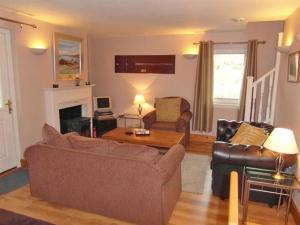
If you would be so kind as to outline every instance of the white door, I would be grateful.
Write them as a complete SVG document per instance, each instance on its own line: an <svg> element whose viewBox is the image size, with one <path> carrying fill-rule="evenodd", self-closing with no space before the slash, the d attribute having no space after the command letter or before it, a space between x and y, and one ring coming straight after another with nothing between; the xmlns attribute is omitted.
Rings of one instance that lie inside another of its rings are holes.
<svg viewBox="0 0 300 225"><path fill-rule="evenodd" d="M14 113L17 113L14 111L13 92L12 94L13 89L12 85L13 79L12 60L10 36L10 32L5 29L0 29L0 172L2 172L17 166L18 165L17 158L17 142L18 136L15 130L14 117L15 119Z"/></svg>

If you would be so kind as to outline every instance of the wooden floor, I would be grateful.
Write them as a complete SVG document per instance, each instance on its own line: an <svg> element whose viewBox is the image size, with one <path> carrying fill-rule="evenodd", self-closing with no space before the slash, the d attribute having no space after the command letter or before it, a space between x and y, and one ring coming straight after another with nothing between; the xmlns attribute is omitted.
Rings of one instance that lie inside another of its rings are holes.
<svg viewBox="0 0 300 225"><path fill-rule="evenodd" d="M40 219L59 225L129 225L129 223L122 222L117 220L94 214L88 213L74 209L67 208L54 204L49 203L30 196L29 185L8 194L0 196L0 207L9 210L35 218ZM207 175L204 187L204 193L200 195L183 192L178 201L169 222L169 225L223 225L227 224L228 202L212 196L210 190L211 180L210 171L207 171ZM252 202L249 204L248 225L260 224L261 225L282 225L283 223L285 206L282 206L279 210L270 208L266 205ZM187 149L189 151L205 154L210 154L211 150L209 146L211 146L211 142L209 143L207 138L194 135L191 138L191 142ZM289 221L289 225L295 225L294 220L290 214Z"/></svg>

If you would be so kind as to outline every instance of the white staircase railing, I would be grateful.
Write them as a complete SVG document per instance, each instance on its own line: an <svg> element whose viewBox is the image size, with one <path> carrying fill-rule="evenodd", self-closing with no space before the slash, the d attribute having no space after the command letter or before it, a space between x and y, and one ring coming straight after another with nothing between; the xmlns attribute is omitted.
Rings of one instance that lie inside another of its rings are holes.
<svg viewBox="0 0 300 225"><path fill-rule="evenodd" d="M247 86L245 108L245 115L244 120L247 121L263 122L268 123L273 125L274 121L276 102L279 71L280 61L280 54L278 51L276 55L276 60L275 67L255 81L254 82L252 76L247 77ZM278 46L281 46L283 34L279 32L278 39Z"/></svg>

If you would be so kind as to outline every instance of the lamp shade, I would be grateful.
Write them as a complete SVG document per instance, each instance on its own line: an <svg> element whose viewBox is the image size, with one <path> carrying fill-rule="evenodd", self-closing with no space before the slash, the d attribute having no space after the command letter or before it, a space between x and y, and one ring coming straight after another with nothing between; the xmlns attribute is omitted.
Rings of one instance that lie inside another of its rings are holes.
<svg viewBox="0 0 300 225"><path fill-rule="evenodd" d="M137 94L134 99L134 104L142 104L146 102L144 96L141 94Z"/></svg>
<svg viewBox="0 0 300 225"><path fill-rule="evenodd" d="M273 151L276 152L284 154L297 154L298 152L298 148L295 139L293 131L289 129L281 128L275 128L270 135L263 145L264 147Z"/></svg>

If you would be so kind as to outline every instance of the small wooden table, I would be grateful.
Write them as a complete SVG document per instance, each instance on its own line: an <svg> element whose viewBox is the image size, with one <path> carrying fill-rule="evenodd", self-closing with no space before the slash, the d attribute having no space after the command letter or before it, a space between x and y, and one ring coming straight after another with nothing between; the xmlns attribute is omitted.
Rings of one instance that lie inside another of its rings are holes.
<svg viewBox="0 0 300 225"><path fill-rule="evenodd" d="M182 143L184 135L184 133L181 133L173 131L151 130L150 131L150 135L141 136L137 136L134 134L129 135L125 133L126 129L127 128L116 128L106 133L101 138L113 140L120 142L125 142L134 144L138 144L151 146L161 148L170 148L174 145L181 143Z"/></svg>

